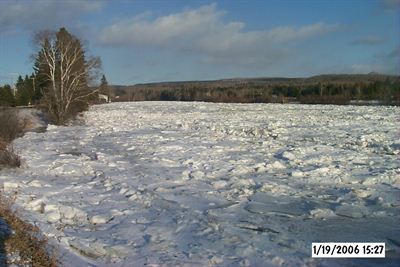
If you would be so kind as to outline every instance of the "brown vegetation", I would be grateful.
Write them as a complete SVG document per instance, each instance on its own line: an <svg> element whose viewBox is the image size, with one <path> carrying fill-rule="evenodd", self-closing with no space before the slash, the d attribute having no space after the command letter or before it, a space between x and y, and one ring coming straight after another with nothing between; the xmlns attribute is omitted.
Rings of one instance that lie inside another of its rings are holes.
<svg viewBox="0 0 400 267"><path fill-rule="evenodd" d="M8 144L9 143L2 141L0 138L0 170L2 166L15 167L20 167L21 163L21 160L19 156L15 153L13 148L12 145Z"/></svg>
<svg viewBox="0 0 400 267"><path fill-rule="evenodd" d="M12 259L7 259L7 264L14 264L18 266L47 267L53 267L57 266L57 262L54 251L51 255L47 252L52 248L49 247L47 239L41 235L38 228L21 220L12 209L13 200L5 197L0 193L0 215L13 230L11 234L4 240L5 246L5 250L8 255L13 255Z"/></svg>
<svg viewBox="0 0 400 267"><path fill-rule="evenodd" d="M18 116L18 110L12 109L4 108L0 110L0 163L0 169L2 166L15 167L20 167L21 163L20 157L15 153L13 147L11 143L14 139L22 134L26 125L27 121L21 121Z"/></svg>
<svg viewBox="0 0 400 267"><path fill-rule="evenodd" d="M3 141L8 142L10 142L21 135L27 123L26 121L21 121L18 116L18 110L11 108L3 108L1 109L0 110L0 137Z"/></svg>

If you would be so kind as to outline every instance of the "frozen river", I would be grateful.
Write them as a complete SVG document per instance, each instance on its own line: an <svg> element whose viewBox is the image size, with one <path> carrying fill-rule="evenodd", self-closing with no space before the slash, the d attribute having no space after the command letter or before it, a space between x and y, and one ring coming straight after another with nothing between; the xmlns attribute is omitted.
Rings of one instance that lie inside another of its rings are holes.
<svg viewBox="0 0 400 267"><path fill-rule="evenodd" d="M400 151L399 108L314 105L182 103L177 102L133 102L94 106L84 116L85 123L77 126L63 127L49 126L46 133L28 133L14 143L23 159L23 168L15 170L1 170L0 180L7 192L18 191L17 204L24 209L23 216L37 225L61 247L60 257L66 266L145 266L341 266L352 263L365 266L396 266L400 260ZM323 260L311 259L311 242L357 242L386 242L386 259L327 259Z"/></svg>

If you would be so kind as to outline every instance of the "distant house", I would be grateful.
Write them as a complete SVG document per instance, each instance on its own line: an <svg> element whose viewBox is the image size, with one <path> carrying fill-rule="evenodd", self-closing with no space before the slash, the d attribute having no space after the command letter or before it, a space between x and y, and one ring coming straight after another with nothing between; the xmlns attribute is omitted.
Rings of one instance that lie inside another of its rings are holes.
<svg viewBox="0 0 400 267"><path fill-rule="evenodd" d="M99 94L98 97L100 102L104 102L109 103L111 102L111 98L110 100L109 96L103 94Z"/></svg>

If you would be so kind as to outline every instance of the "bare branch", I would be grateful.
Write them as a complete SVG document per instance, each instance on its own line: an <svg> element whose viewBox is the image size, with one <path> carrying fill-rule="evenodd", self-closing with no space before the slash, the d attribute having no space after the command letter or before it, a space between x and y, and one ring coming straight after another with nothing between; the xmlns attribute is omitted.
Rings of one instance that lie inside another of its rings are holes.
<svg viewBox="0 0 400 267"><path fill-rule="evenodd" d="M85 59L85 52L82 46L82 42L64 29L60 29L57 33L49 32L39 32L34 39L40 45L40 51L36 57L36 61L42 75L49 80L50 85L44 93L44 99L48 107L48 111L52 114L58 124L63 124L68 118L72 110L76 110L76 106L86 107L91 96L98 93L97 90L88 91L88 82L98 73L98 69L100 69L101 63L99 58L93 58Z"/></svg>

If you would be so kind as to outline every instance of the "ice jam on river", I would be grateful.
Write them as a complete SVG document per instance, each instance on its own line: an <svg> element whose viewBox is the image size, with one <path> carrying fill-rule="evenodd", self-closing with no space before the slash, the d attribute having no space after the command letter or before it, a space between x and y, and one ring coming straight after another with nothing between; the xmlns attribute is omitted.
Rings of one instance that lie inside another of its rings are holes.
<svg viewBox="0 0 400 267"><path fill-rule="evenodd" d="M0 173L0 181L7 193L17 192L16 205L20 207L23 218L38 226L59 248L59 256L64 266L327 266L339 266L353 264L367 266L396 266L400 261L400 111L399 107L311 105L185 103L174 102L133 102L93 106L84 116L84 124L66 127L49 126L45 133L29 133L15 141L15 146L24 161L21 169L3 169ZM386 259L311 259L311 242L386 242Z"/></svg>

